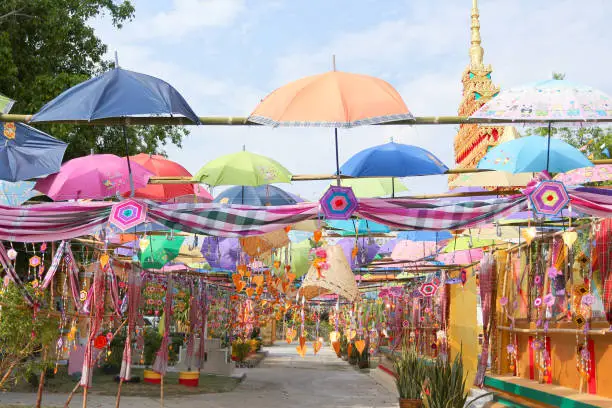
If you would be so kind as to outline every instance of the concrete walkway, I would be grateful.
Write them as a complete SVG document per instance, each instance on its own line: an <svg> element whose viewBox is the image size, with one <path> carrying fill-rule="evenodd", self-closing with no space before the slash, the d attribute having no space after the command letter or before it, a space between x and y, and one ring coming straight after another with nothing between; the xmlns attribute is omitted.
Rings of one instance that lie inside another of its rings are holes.
<svg viewBox="0 0 612 408"><path fill-rule="evenodd" d="M371 377L337 358L329 347L323 347L317 356L313 356L311 345L305 358L300 358L295 349L295 344L290 345L284 344L268 348L269 356L256 368L246 370L248 376L233 392L218 394L206 394L181 398L166 399L165 407L204 408L238 407L251 408L292 407L298 408L315 407L359 408L372 407L397 407L398 403L396 397L377 384ZM35 399L35 394L0 393L0 403L33 406ZM127 397L121 399L121 407L144 407L160 407L159 399L155 396L151 398ZM93 395L88 398L88 408L113 408L115 404L114 397L105 397ZM66 395L46 394L43 400L43 406L63 406L66 399ZM74 397L71 407L81 407L81 397Z"/></svg>

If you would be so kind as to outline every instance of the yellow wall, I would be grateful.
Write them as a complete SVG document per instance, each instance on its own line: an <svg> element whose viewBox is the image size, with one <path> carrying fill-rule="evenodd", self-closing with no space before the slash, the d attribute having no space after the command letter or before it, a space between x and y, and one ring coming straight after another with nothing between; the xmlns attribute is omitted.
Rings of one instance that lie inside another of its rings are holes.
<svg viewBox="0 0 612 408"><path fill-rule="evenodd" d="M477 307L477 291L475 279L472 275L472 271L470 268L467 272L468 279L464 287L460 284L449 285L450 289L450 304L449 325L448 334L451 353L451 360L461 349L463 353L463 364L468 378L466 384L472 386L477 369L478 357L480 350L478 343L478 334L480 330L478 326L476 313Z"/></svg>

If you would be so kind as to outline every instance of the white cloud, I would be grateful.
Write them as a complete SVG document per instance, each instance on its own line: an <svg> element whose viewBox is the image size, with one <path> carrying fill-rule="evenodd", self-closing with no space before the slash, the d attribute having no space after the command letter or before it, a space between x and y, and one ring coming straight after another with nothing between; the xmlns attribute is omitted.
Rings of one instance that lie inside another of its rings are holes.
<svg viewBox="0 0 612 408"><path fill-rule="evenodd" d="M162 38L168 40L178 40L192 33L206 28L227 26L235 22L238 16L246 11L245 0L173 0L171 9L162 11L147 19L136 18L134 23L125 27L140 39L151 39Z"/></svg>

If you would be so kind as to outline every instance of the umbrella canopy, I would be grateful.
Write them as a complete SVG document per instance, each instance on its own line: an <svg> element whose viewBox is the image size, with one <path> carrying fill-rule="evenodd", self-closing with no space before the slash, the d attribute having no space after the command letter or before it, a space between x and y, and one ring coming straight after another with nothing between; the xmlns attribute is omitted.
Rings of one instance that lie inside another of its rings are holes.
<svg viewBox="0 0 612 408"><path fill-rule="evenodd" d="M364 178L362 179L343 179L341 182L342 186L351 187L356 197L361 197L365 198L374 197L390 196L402 192L408 191L408 188L399 180L392 178Z"/></svg>
<svg viewBox="0 0 612 408"><path fill-rule="evenodd" d="M0 205L13 206L19 206L31 198L40 195L39 191L34 190L35 183L27 181L14 182L0 181Z"/></svg>
<svg viewBox="0 0 612 408"><path fill-rule="evenodd" d="M478 165L478 169L487 169L503 171L512 173L539 172L546 170L553 172L563 172L582 167L594 166L579 150L565 142L557 139L549 139L539 136L528 136L506 142L493 147L481 160Z"/></svg>
<svg viewBox="0 0 612 408"><path fill-rule="evenodd" d="M356 154L343 164L340 170L341 174L356 177L401 177L443 174L449 169L437 157L430 152L422 148L415 146L391 142L386 144L375 146L364 150Z"/></svg>
<svg viewBox="0 0 612 408"><path fill-rule="evenodd" d="M331 228L337 230L333 232L343 235L370 234L388 233L390 230L388 226L364 219L360 219L356 220L326 220L327 225Z"/></svg>
<svg viewBox="0 0 612 408"><path fill-rule="evenodd" d="M67 144L56 139L34 128L22 123L5 122L0 124L0 129L4 138L0 146L0 179L13 182L25 180L58 172L60 168Z"/></svg>
<svg viewBox="0 0 612 408"><path fill-rule="evenodd" d="M448 253L456 251L468 250L470 249L487 247L496 245L496 241L492 239L477 238L475 237L461 236L451 240L449 242L443 250L444 253Z"/></svg>
<svg viewBox="0 0 612 408"><path fill-rule="evenodd" d="M190 177L192 176L184 167L177 163L169 160L162 156L141 153L130 158L133 163L139 164L149 171L155 176L166 177L170 177L174 176L179 177L186 176ZM152 184L139 189L135 191L135 197L144 198L159 201L167 201L176 197L190 195L194 195L194 187L190 184Z"/></svg>
<svg viewBox="0 0 612 408"><path fill-rule="evenodd" d="M268 185L254 187L248 186L235 186L228 189L219 194L214 200L215 203L228 204L240 204L256 206L269 206L292 205L302 201L300 198L275 186Z"/></svg>
<svg viewBox="0 0 612 408"><path fill-rule="evenodd" d="M204 237L200 251L212 268L234 271L239 260L241 250L240 241L236 238Z"/></svg>
<svg viewBox="0 0 612 408"><path fill-rule="evenodd" d="M557 174L554 178L554 180L560 181L567 185L579 185L587 183L606 181L612 180L612 165L595 165L597 166L576 169L563 173Z"/></svg>
<svg viewBox="0 0 612 408"><path fill-rule="evenodd" d="M297 243L293 243L290 245L291 263L291 271L296 275L297 279L307 273L310 265L309 255L311 247L310 242L307 240Z"/></svg>
<svg viewBox="0 0 612 408"><path fill-rule="evenodd" d="M417 230L413 231L402 231L398 233L397 237L399 240L420 241L438 242L449 239L452 237L451 233L447 231L426 231Z"/></svg>
<svg viewBox="0 0 612 408"><path fill-rule="evenodd" d="M147 75L118 68L114 68L99 76L81 83L65 91L42 107L40 111L32 117L32 122L46 122L80 120L94 121L100 119L152 116L162 116L175 118L177 123L189 122L199 124L199 119L181 95L168 83L160 79Z"/></svg>
<svg viewBox="0 0 612 408"><path fill-rule="evenodd" d="M141 250L139 258L142 268L147 269L160 269L166 264L174 259L178 256L185 237L181 236L175 236L171 238L164 236L151 236L142 240L141 238L139 245Z"/></svg>
<svg viewBox="0 0 612 408"><path fill-rule="evenodd" d="M103 199L130 191L127 161L123 158L110 154L101 154L81 157L73 159L63 164L59 172L46 177L36 183L35 189L55 200L84 199ZM145 187L152 173L134 162L132 169L135 188Z"/></svg>
<svg viewBox="0 0 612 408"><path fill-rule="evenodd" d="M213 201L213 197L207 190L204 186L196 184L193 186L193 194L178 196L173 198L168 202L175 203L208 203Z"/></svg>
<svg viewBox="0 0 612 408"><path fill-rule="evenodd" d="M467 265L481 260L483 256L483 250L479 248L474 249L457 251L448 253L441 253L436 256L436 261L441 262L446 265Z"/></svg>
<svg viewBox="0 0 612 408"><path fill-rule="evenodd" d="M331 72L306 77L290 83L272 92L256 107L249 117L249 121L270 126L282 126L349 127L403 120L415 120L397 91L387 82L374 77L338 71Z"/></svg>
<svg viewBox="0 0 612 408"><path fill-rule="evenodd" d="M8 114L10 111L15 101L11 99L4 95L0 94L0 113L4 114Z"/></svg>
<svg viewBox="0 0 612 408"><path fill-rule="evenodd" d="M291 183L291 174L286 168L276 161L264 156L245 151L242 151L237 153L226 155L213 160L208 163L199 170L194 177L194 180L213 186L226 185L249 186L257 186L276 183Z"/></svg>
<svg viewBox="0 0 612 408"><path fill-rule="evenodd" d="M524 187L530 182L533 177L533 173L522 173L514 174L502 171L488 171L486 172L461 174L451 182L449 183L449 187L468 186L495 187Z"/></svg>
<svg viewBox="0 0 612 408"><path fill-rule="evenodd" d="M391 259L398 261L416 261L437 254L437 246L435 242L427 241L418 242L406 240L402 240L397 243L391 254Z"/></svg>
<svg viewBox="0 0 612 408"><path fill-rule="evenodd" d="M590 87L573 83L565 80L552 79L503 90L473 114L471 118L507 119L515 121L540 123L553 122L574 123L579 124L588 121L608 120L612 119L612 98L604 93Z"/></svg>
<svg viewBox="0 0 612 408"><path fill-rule="evenodd" d="M366 265L372 261L380 249L380 246L366 238L362 237L357 239L351 238L342 238L335 244L341 247L347 260L351 266L351 268L355 268ZM356 256L353 256L353 251L356 245L358 247Z"/></svg>

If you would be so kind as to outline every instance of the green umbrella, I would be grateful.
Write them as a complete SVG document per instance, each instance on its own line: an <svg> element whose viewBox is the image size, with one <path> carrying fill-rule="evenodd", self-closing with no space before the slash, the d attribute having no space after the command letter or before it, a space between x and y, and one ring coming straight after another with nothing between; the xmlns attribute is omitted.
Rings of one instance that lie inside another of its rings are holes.
<svg viewBox="0 0 612 408"><path fill-rule="evenodd" d="M357 197L369 198L370 197L378 197L395 195L399 192L403 192L408 190L408 188L396 178L356 178L354 179L345 179L341 181L343 186L347 186L352 188L354 193Z"/></svg>
<svg viewBox="0 0 612 408"><path fill-rule="evenodd" d="M492 246L496 245L496 241L492 239L485 239L473 238L465 236L455 238L451 239L443 251L444 253L448 253L456 251Z"/></svg>
<svg viewBox="0 0 612 408"><path fill-rule="evenodd" d="M6 114L9 113L15 101L11 99L4 95L0 94L0 113Z"/></svg>
<svg viewBox="0 0 612 408"><path fill-rule="evenodd" d="M141 248L140 257L139 257L142 268L147 269L160 269L166 264L178 256L182 244L185 238L184 236L175 236L171 238L164 236L151 236L145 239L141 239Z"/></svg>
<svg viewBox="0 0 612 408"><path fill-rule="evenodd" d="M298 243L291 243L291 270L298 278L302 276L307 273L310 265L309 256L310 251L311 247L309 239Z"/></svg>
<svg viewBox="0 0 612 408"><path fill-rule="evenodd" d="M244 151L237 153L226 155L213 160L208 163L199 170L193 179L212 186L227 185L257 186L276 183L290 183L292 174L283 166L274 160L267 157Z"/></svg>

